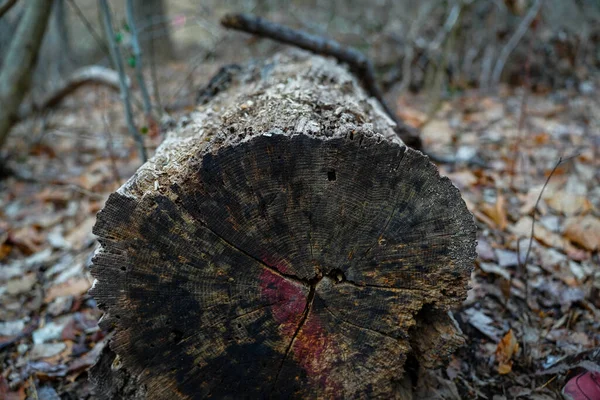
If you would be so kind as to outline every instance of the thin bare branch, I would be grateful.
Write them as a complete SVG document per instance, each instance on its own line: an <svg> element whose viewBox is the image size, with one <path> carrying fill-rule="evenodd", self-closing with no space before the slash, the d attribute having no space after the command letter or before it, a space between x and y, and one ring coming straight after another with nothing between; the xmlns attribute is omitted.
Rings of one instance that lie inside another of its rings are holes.
<svg viewBox="0 0 600 400"><path fill-rule="evenodd" d="M7 12L16 4L17 0L7 0L5 3L0 6L0 17L1 17Z"/></svg>
<svg viewBox="0 0 600 400"><path fill-rule="evenodd" d="M111 13L107 0L99 0L99 6L102 13L104 26L109 46L111 57L119 75L119 79L122 102L124 106L128 129L131 135L137 143L140 152L140 156L145 163L147 160L147 153L144 145L144 141L142 136L135 126L131 105L129 88L126 83L127 79L124 69L123 61L115 39L115 34L113 29Z"/></svg>
<svg viewBox="0 0 600 400"><path fill-rule="evenodd" d="M501 51L497 61L496 62L492 74L492 87L496 87L499 83L501 75L507 60L527 31L540 10L542 4L542 0L536 0L519 25L517 29Z"/></svg>
<svg viewBox="0 0 600 400"><path fill-rule="evenodd" d="M151 78L153 91L156 104L160 117L165 111L161 101L160 90L158 82L158 78L156 64L156 60L155 41L153 37L149 37L150 43L149 47L150 51L150 58Z"/></svg>
<svg viewBox="0 0 600 400"><path fill-rule="evenodd" d="M525 294L526 300L528 297L528 275L527 266L529 259L530 253L532 246L533 239L535 235L535 228L536 216L539 203L545 190L553 175L561 164L574 158L579 154L565 158L561 157L559 159L550 173L545 182L536 201L535 205L532 212L532 223L530 236L525 258L522 265L523 270L525 277L525 288L526 292ZM520 253L518 257L520 263Z"/></svg>
<svg viewBox="0 0 600 400"><path fill-rule="evenodd" d="M74 0L68 0L80 20L82 21L88 31L94 39L103 52L108 56L110 55L109 49L107 48L106 44L95 30L92 24L88 20L85 15L77 4Z"/></svg>
<svg viewBox="0 0 600 400"><path fill-rule="evenodd" d="M454 28L459 19L462 9L462 4L463 3L459 2L453 5L443 26L436 36L436 38L432 41L428 47L430 51L437 51L442 44L446 41L446 38Z"/></svg>
<svg viewBox="0 0 600 400"><path fill-rule="evenodd" d="M135 24L133 6L133 0L126 0L126 7L127 23L128 23L131 35L131 45L135 61L134 66L136 74L136 79L142 93L143 104L144 112L147 117L150 117L152 112L152 106L146 84L143 75L142 58L140 49L137 29Z"/></svg>

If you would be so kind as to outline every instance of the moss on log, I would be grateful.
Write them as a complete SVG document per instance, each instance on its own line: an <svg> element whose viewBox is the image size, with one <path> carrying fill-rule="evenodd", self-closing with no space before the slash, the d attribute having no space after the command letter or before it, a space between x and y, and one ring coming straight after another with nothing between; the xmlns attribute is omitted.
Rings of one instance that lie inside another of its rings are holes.
<svg viewBox="0 0 600 400"><path fill-rule="evenodd" d="M105 312L101 325L116 332L103 359L93 370L99 397L128 397L161 399L236 398L390 397L395 394L409 356L427 368L439 366L461 341L448 311L464 299L475 254L475 226L458 190L421 153L407 148L395 136L392 123L375 101L368 97L345 68L324 58L293 51L240 69L227 87L177 126L149 162L107 201L94 229L102 247L94 258L93 275L97 280L91 292ZM103 385L109 375L118 373L119 385Z"/></svg>

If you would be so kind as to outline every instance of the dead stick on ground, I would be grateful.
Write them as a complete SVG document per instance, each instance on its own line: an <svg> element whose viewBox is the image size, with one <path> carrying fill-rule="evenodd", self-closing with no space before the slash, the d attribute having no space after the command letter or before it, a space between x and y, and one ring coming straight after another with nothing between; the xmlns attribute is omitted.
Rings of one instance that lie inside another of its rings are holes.
<svg viewBox="0 0 600 400"><path fill-rule="evenodd" d="M335 57L339 61L348 64L361 81L364 88L371 96L376 98L390 117L397 125L396 132L405 145L421 150L421 142L414 128L409 126L402 121L385 101L381 90L375 78L373 65L369 59L356 49L345 47L333 40L313 35L265 20L257 16L246 14L226 14L221 21L222 25L228 28L239 30L275 40L283 43L290 44L317 54Z"/></svg>

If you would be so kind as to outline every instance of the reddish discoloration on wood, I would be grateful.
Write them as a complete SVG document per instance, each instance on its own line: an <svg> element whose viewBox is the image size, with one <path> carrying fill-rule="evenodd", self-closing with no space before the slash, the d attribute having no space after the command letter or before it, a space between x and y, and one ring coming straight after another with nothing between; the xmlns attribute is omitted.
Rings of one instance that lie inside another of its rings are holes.
<svg viewBox="0 0 600 400"><path fill-rule="evenodd" d="M279 259L275 258L268 254L262 253L260 258L266 265L273 266L274 269L283 274L289 274L293 273L287 260L279 258Z"/></svg>
<svg viewBox="0 0 600 400"><path fill-rule="evenodd" d="M273 306L271 307L275 321L280 325L280 329L283 334L291 338L295 331L299 321L298 320L302 315L305 310L307 302L307 297L301 286L268 270L264 270L260 277L260 283L261 293Z"/></svg>
<svg viewBox="0 0 600 400"><path fill-rule="evenodd" d="M315 314L309 315L292 348L294 357L298 362L307 372L310 378L318 382L319 386L323 387L326 392L332 392L339 388L339 384L329 378L329 371L331 367L327 360L331 353L337 352L333 340L326 330L323 328L322 323Z"/></svg>

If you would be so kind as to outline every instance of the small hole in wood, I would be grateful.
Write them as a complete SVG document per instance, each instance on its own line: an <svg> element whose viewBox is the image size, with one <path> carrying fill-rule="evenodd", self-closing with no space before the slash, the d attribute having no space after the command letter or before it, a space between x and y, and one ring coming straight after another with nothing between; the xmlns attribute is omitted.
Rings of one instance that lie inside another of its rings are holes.
<svg viewBox="0 0 600 400"><path fill-rule="evenodd" d="M125 266L121 266L123 267L120 267L121 272L122 271L126 271L126 267Z"/></svg>
<svg viewBox="0 0 600 400"><path fill-rule="evenodd" d="M334 281L334 282L339 283L346 281L346 279L345 275L341 269L337 268L328 273L327 276Z"/></svg>
<svg viewBox="0 0 600 400"><path fill-rule="evenodd" d="M183 338L183 332L179 330L173 330L172 333L172 338L173 342L177 343L181 341Z"/></svg>
<svg viewBox="0 0 600 400"><path fill-rule="evenodd" d="M330 181L335 181L336 179L336 171L334 170L329 170L327 174L329 182Z"/></svg>

